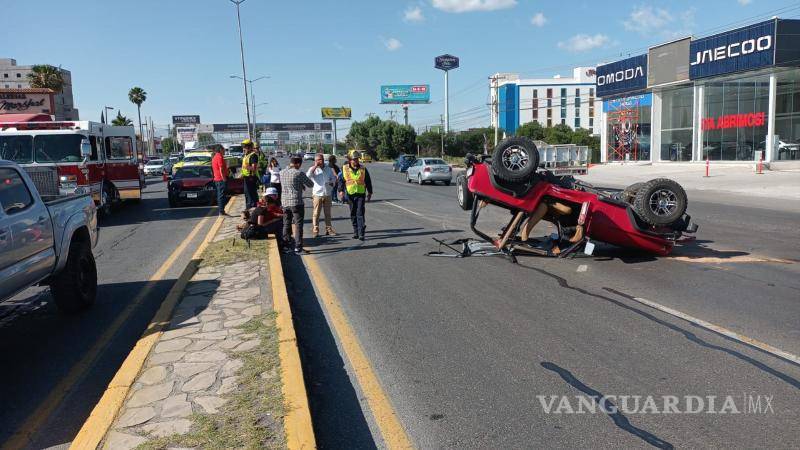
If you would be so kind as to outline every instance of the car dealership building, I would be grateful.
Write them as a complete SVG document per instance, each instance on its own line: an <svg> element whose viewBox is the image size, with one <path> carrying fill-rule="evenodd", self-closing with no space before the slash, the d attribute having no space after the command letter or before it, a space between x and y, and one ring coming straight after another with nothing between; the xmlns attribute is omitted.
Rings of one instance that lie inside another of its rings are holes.
<svg viewBox="0 0 800 450"><path fill-rule="evenodd" d="M598 66L596 76L596 94L602 101L601 128L602 161L695 162L706 161L754 162L762 157L766 163L780 164L800 160L800 20L784 20L777 18L700 39L684 38L653 47L645 54Z"/></svg>

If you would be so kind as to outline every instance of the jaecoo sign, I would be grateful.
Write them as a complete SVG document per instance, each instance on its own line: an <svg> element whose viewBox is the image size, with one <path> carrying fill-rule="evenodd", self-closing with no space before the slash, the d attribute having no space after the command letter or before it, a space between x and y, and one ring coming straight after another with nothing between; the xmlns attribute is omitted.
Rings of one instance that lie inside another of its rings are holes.
<svg viewBox="0 0 800 450"><path fill-rule="evenodd" d="M640 55L634 57L608 64L598 66L596 70L596 75L597 93L599 97L606 97L628 92L633 92L644 89L647 83L647 55Z"/></svg>
<svg viewBox="0 0 800 450"><path fill-rule="evenodd" d="M692 79L750 70L773 65L775 61L775 20L770 20L761 23L692 41L690 45L690 75Z"/></svg>

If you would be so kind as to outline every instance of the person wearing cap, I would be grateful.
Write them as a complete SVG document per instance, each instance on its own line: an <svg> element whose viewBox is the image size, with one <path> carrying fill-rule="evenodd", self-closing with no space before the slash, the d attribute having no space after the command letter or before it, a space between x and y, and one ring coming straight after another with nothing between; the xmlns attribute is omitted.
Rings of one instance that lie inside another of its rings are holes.
<svg viewBox="0 0 800 450"><path fill-rule="evenodd" d="M332 226L331 217L331 196L333 191L335 180L335 175L332 169L325 165L324 154L318 153L315 157L314 164L307 170L306 175L314 184L312 191L312 199L313 203L312 216L312 237L319 237L319 219L320 213L324 211L324 216L326 227L326 235L335 236L336 233Z"/></svg>
<svg viewBox="0 0 800 450"><path fill-rule="evenodd" d="M212 167L213 181L216 189L218 209L219 216L226 216L225 209L226 203L225 189L226 191L226 182L228 174L228 169L224 157L224 148L221 146L215 148L215 152L211 162Z"/></svg>
<svg viewBox="0 0 800 450"><path fill-rule="evenodd" d="M351 151L348 156L348 164L342 167L339 177L339 194L341 201L347 201L350 207L350 215L354 232L353 239L365 240L365 203L370 201L373 193L371 179L368 170L360 164L358 151Z"/></svg>
<svg viewBox="0 0 800 450"><path fill-rule="evenodd" d="M246 202L246 210L255 207L258 200L258 156L254 149L253 142L249 139L242 140L242 145L245 152L243 159L241 172L243 177L245 198Z"/></svg>

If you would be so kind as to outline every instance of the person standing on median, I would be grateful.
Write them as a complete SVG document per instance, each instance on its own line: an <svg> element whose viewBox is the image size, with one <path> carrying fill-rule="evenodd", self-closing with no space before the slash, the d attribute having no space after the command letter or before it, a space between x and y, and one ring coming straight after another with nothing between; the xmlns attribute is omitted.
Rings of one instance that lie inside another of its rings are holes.
<svg viewBox="0 0 800 450"><path fill-rule="evenodd" d="M315 157L314 165L311 166L306 173L307 177L312 180L314 184L312 192L313 205L312 214L312 237L319 237L319 216L323 210L326 227L326 235L335 236L336 234L332 226L331 217L331 197L336 179L333 170L325 165L324 154L318 153Z"/></svg>
<svg viewBox="0 0 800 450"><path fill-rule="evenodd" d="M246 202L246 210L255 207L258 201L258 155L254 150L253 142L249 139L245 139L242 143L243 148L245 152L243 159L241 172L243 177L245 198Z"/></svg>
<svg viewBox="0 0 800 450"><path fill-rule="evenodd" d="M353 239L365 240L365 203L370 201L373 193L371 179L369 173L366 168L360 164L358 151L351 151L348 157L348 164L343 167L339 176L339 195L341 200L347 201L350 207L350 216L354 231Z"/></svg>
<svg viewBox="0 0 800 450"><path fill-rule="evenodd" d="M303 254L303 234L304 206L302 194L305 187L313 187L314 183L302 172L299 169L302 164L302 158L294 156L290 159L290 163L287 168L281 171L280 175L280 179L282 191L281 198L281 202L283 209L283 237L288 251L289 245L293 243L295 254Z"/></svg>
<svg viewBox="0 0 800 450"><path fill-rule="evenodd" d="M225 212L226 200L225 192L226 188L226 182L228 173L228 169L224 157L224 148L220 146L215 149L215 153L212 159L212 172L217 196L218 212L220 216L228 216Z"/></svg>

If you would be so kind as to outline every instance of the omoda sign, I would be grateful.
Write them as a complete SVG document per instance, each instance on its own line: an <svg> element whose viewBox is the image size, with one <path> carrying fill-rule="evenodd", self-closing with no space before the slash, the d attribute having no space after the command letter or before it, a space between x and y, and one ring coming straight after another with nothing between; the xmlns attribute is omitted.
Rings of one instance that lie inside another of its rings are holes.
<svg viewBox="0 0 800 450"><path fill-rule="evenodd" d="M647 54L634 57L597 67L596 72L597 95L600 97L606 97L628 92L633 92L645 89L647 81Z"/></svg>
<svg viewBox="0 0 800 450"><path fill-rule="evenodd" d="M761 23L693 41L690 45L690 78L694 79L760 68L773 65L775 60L775 19Z"/></svg>

